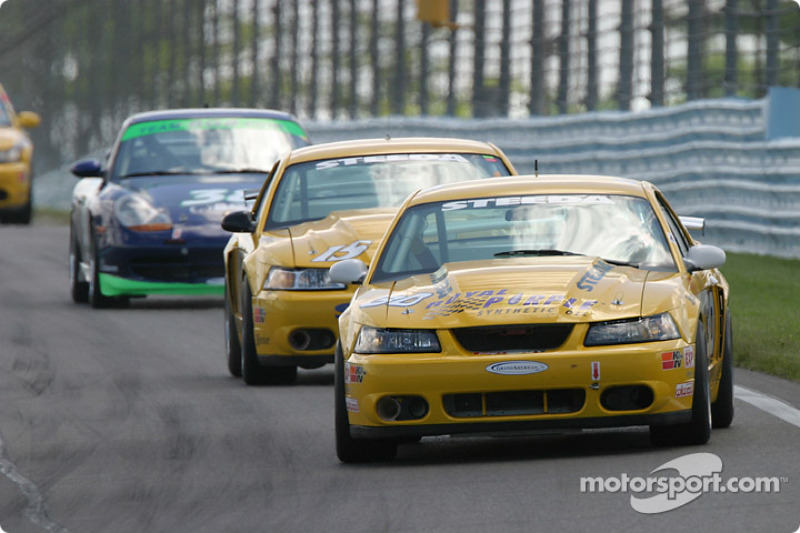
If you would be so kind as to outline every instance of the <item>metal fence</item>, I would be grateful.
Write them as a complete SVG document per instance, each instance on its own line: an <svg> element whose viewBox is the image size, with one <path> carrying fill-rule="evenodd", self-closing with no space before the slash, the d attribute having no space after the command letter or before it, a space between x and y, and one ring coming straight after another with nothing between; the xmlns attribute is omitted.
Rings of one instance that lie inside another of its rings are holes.
<svg viewBox="0 0 800 533"><path fill-rule="evenodd" d="M34 132L39 170L51 168L109 144L124 116L146 109L211 105L279 108L308 120L351 119L390 115L512 118L568 114L597 110L638 110L718 97L761 98L770 86L800 87L800 7L791 0L449 0L453 28L435 28L417 20L415 0L8 0L0 10L0 78L18 108L39 111L44 125Z"/></svg>

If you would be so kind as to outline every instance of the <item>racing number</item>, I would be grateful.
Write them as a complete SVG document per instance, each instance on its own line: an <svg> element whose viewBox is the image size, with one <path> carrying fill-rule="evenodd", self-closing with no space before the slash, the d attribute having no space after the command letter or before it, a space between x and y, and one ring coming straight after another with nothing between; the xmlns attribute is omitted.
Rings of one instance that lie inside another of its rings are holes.
<svg viewBox="0 0 800 533"><path fill-rule="evenodd" d="M205 189L201 190L192 190L189 193L192 198L181 202L181 207L188 207L193 206L227 202L234 203L241 203L244 197L244 190L238 190L230 191L227 189Z"/></svg>
<svg viewBox="0 0 800 533"><path fill-rule="evenodd" d="M338 245L332 246L327 250L312 260L312 262L319 262L340 261L358 257L366 251L371 243L371 241L363 241L359 240L347 245Z"/></svg>

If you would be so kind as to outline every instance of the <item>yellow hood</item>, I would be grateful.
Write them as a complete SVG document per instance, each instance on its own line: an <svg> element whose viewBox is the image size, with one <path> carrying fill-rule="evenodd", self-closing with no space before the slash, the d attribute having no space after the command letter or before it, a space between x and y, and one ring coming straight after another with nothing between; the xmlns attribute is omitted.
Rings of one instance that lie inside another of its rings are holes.
<svg viewBox="0 0 800 533"><path fill-rule="evenodd" d="M615 266L597 259L586 257L559 257L555 258L523 258L468 262L446 265L433 274L419 275L392 283L382 283L365 289L357 299L365 322L405 328L445 328L503 324L605 321L647 315L675 308L678 290L677 274L644 271L630 267Z"/></svg>

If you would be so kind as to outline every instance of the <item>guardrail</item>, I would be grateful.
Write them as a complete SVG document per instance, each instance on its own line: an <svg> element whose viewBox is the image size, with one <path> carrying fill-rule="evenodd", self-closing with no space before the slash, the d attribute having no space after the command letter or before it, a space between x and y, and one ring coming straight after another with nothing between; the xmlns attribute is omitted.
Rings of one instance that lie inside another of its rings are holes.
<svg viewBox="0 0 800 533"><path fill-rule="evenodd" d="M393 117L352 121L314 121L305 123L315 143L347 139L414 136L459 137L493 142L503 149L522 173L533 173L536 160L541 174L586 173L623 176L651 181L661 188L679 214L705 217L706 228L701 240L718 245L727 250L785 257L800 258L800 120L794 120L800 109L800 90L772 90L767 98L754 101L726 100L703 100L679 106L639 112L600 112L542 118L469 120L445 118ZM34 200L37 205L68 207L72 188L77 181L65 169L36 178L34 185Z"/></svg>

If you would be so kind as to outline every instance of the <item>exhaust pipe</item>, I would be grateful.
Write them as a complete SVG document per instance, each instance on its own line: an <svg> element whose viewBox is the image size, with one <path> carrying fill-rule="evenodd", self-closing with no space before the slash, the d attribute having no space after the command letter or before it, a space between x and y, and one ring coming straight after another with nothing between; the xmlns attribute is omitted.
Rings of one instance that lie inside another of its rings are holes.
<svg viewBox="0 0 800 533"><path fill-rule="evenodd" d="M290 347L298 351L302 351L307 350L311 343L311 337L306 330L295 330L289 334L288 340Z"/></svg>
<svg viewBox="0 0 800 533"><path fill-rule="evenodd" d="M385 420L391 421L395 420L399 417L401 410L401 404L395 397L383 397L378 402L376 406L376 411L379 417Z"/></svg>

